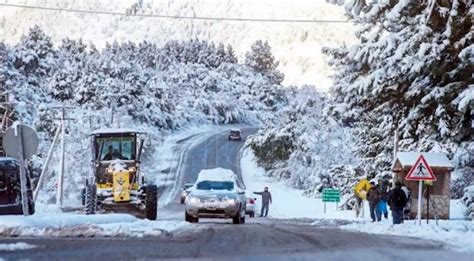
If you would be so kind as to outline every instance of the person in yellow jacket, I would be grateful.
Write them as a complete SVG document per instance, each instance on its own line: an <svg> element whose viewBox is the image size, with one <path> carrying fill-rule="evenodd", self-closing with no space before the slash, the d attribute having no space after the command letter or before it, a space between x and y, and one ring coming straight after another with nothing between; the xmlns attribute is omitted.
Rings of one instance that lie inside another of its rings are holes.
<svg viewBox="0 0 474 261"><path fill-rule="evenodd" d="M366 178L361 179L356 185L354 189L356 201L354 208L356 212L356 217L359 217L361 207L362 207L363 200L366 200L367 194L367 193L370 189L372 186L368 180Z"/></svg>

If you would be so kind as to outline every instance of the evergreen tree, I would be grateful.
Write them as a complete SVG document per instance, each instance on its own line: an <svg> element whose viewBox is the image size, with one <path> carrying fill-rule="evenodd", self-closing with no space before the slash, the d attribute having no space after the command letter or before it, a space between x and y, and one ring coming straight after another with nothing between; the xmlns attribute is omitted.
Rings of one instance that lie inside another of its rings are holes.
<svg viewBox="0 0 474 261"><path fill-rule="evenodd" d="M284 80L284 75L276 69L280 62L276 61L271 51L271 48L267 41L257 40L251 47L250 51L246 53L245 58L245 64L268 77L272 83L280 84Z"/></svg>
<svg viewBox="0 0 474 261"><path fill-rule="evenodd" d="M334 68L335 73L333 77L335 83L332 92L339 107L333 112L350 126L359 126L359 136L364 137L359 143L359 156L370 158L376 172L387 171L393 155L389 152L395 129L400 129L401 150L427 151L434 150L446 152L452 157L456 157L456 153L471 142L471 129L468 118L471 110L472 92L474 66L472 62L473 45L472 22L472 6L468 0L445 1L441 0L417 1L378 1L336 1L345 3L347 15L360 27L356 34L361 42L353 46L323 50L332 57L331 64Z"/></svg>

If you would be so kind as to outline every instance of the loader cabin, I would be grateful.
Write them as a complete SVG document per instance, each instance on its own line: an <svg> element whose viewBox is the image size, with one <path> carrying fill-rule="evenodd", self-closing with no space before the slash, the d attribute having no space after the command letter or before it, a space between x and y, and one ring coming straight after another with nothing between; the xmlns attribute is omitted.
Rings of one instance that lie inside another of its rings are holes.
<svg viewBox="0 0 474 261"><path fill-rule="evenodd" d="M427 218L426 205L427 204L426 193L428 187L430 190L430 209L429 218L432 219L436 218L441 219L449 219L450 207L450 190L451 172L453 169L453 165L446 155L442 153L422 153L437 180L432 182L432 186L423 185L422 212L422 218ZM412 219L416 218L418 201L418 181L410 181L406 180L406 176L411 168L420 156L421 153L417 152L398 152L392 167L394 174L394 181L399 181L405 184L411 191L412 198L411 202L410 217Z"/></svg>
<svg viewBox="0 0 474 261"><path fill-rule="evenodd" d="M93 154L96 170L96 178L99 183L111 183L111 177L107 175L105 169L114 161L119 160L126 164L128 168L133 167L138 168L140 153L139 154L141 144L137 142L139 134L143 133L133 129L115 128L113 129L101 129L91 133Z"/></svg>
<svg viewBox="0 0 474 261"><path fill-rule="evenodd" d="M101 129L91 133L93 146L94 150L94 155L95 161L100 161L123 160L127 161L130 160L134 161L137 160L137 137L140 132L132 129Z"/></svg>

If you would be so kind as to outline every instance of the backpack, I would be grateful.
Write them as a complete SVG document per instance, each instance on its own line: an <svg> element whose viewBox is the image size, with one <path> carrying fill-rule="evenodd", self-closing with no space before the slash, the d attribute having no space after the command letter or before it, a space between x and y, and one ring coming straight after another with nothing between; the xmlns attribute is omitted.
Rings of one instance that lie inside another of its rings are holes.
<svg viewBox="0 0 474 261"><path fill-rule="evenodd" d="M394 189L392 194L391 201L392 205L397 208L403 208L405 207L407 202L407 198L405 193L403 190L399 189Z"/></svg>

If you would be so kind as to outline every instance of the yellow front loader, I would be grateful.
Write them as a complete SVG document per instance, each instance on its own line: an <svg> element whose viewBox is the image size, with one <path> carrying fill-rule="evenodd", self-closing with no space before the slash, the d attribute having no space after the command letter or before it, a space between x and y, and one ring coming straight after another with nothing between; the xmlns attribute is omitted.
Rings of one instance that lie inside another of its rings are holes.
<svg viewBox="0 0 474 261"><path fill-rule="evenodd" d="M83 192L83 200L86 214L94 214L97 212L108 212L129 213L141 218L146 218L152 220L156 220L157 216L157 186L145 183L144 177L140 174L140 157L143 141L141 141L139 147L137 140L140 132L128 129L108 129L106 130L99 130L92 133L92 138L95 174L94 177L86 182L86 186Z"/></svg>

